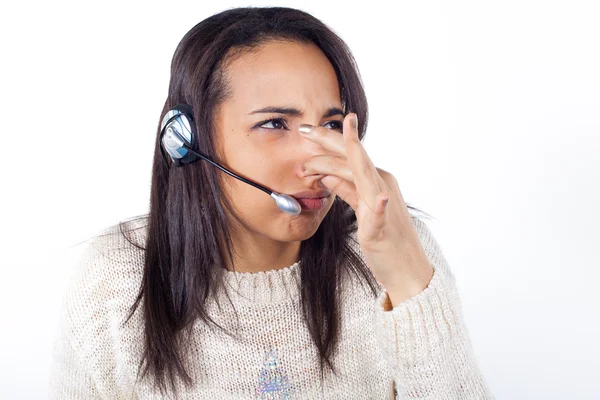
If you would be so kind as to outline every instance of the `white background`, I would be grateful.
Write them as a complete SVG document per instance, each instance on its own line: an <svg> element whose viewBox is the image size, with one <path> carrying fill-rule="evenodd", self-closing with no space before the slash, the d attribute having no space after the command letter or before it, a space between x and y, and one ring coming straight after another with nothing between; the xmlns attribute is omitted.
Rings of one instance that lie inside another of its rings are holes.
<svg viewBox="0 0 600 400"><path fill-rule="evenodd" d="M199 21L225 8L249 5L285 5L305 9L334 29L349 45L358 62L370 104L370 119L365 147L376 165L396 175L407 202L432 214L437 219L429 222L456 276L473 345L482 370L497 399L598 399L600 365L599 280L600 128L600 11L594 1L469 1L369 2L361 3L302 0L271 3L222 1L166 2L10 2L0 12L2 128L0 238L2 284L0 303L2 308L0 398L46 398L53 335L58 320L59 302L81 247L75 245L120 220L147 212L155 131L166 95L172 54L183 35Z"/></svg>

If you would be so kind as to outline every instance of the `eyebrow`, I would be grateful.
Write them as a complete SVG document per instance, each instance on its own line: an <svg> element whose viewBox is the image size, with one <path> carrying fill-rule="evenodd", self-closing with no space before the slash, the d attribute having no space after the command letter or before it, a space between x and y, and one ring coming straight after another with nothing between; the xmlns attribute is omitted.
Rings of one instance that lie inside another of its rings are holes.
<svg viewBox="0 0 600 400"><path fill-rule="evenodd" d="M269 106L253 111L247 115L250 115L260 113L275 113L284 114L292 116L299 116L303 114L299 109L291 107L281 107ZM330 107L332 108L327 109L322 118L327 118L336 115L344 115L343 111L339 108L335 107Z"/></svg>

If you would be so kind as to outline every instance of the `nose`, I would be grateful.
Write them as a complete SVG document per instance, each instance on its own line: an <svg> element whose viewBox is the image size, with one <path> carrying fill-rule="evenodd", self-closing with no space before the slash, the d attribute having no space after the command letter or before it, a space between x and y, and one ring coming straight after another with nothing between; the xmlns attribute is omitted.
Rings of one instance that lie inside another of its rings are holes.
<svg viewBox="0 0 600 400"><path fill-rule="evenodd" d="M297 147L298 151L295 153L299 156L296 161L296 172L298 176L303 179L309 179L316 180L320 179L326 175L318 174L307 176L304 171L304 163L316 156L323 155L333 155L333 153L320 144L302 135L296 130L297 140ZM318 126L310 122L302 122L305 123L309 123L314 126Z"/></svg>

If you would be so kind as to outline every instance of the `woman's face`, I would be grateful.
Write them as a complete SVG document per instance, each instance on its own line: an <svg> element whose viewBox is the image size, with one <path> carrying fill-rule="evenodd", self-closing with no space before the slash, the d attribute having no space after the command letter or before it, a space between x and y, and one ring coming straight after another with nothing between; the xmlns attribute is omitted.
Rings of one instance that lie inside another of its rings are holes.
<svg viewBox="0 0 600 400"><path fill-rule="evenodd" d="M304 176L302 164L315 155L333 154L322 146L302 137L298 132L299 124L323 125L341 133L343 117L338 81L332 66L326 57L316 45L288 42L270 41L252 53L245 53L235 58L225 71L231 94L227 100L221 103L215 115L216 139L225 167L245 178L260 184L273 191L290 195L302 191L327 189L320 181L323 175ZM224 173L226 184L224 190L244 222L245 233L260 234L275 240L284 242L305 240L314 234L333 203L335 196L332 192L324 208L314 211L303 210L299 215L292 215L282 212L269 194ZM298 109L298 114L269 111L258 111L265 108L279 108ZM330 109L340 109L338 114L325 116Z"/></svg>

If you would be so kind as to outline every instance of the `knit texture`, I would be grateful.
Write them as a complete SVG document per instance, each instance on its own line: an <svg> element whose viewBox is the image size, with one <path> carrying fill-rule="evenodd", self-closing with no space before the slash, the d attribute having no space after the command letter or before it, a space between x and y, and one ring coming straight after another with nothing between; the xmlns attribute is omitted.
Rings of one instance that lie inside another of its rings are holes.
<svg viewBox="0 0 600 400"><path fill-rule="evenodd" d="M218 324L239 335L234 338L199 321L194 323L191 337L185 351L186 369L196 383L191 390L179 385L179 399L429 399L494 399L481 374L471 347L468 331L465 327L455 280L438 244L423 221L413 216L413 223L435 273L426 289L386 312L383 307L387 296L383 285L378 285L378 295L375 299L367 286L352 278L341 292L341 339L332 363L338 368L338 375L328 374L321 380L317 353L302 317L299 286L301 266L298 262L286 268L255 273L226 271L225 281L237 315L226 297L219 298L219 308L214 300L207 303L207 311ZM90 242L83 254L63 298L61 318L55 338L50 376L50 399L164 399L146 378L134 384L144 343L141 307L136 310L128 324L122 325L138 292L143 272L143 251L131 245L114 225ZM134 240L144 245L145 222L135 222ZM360 247L354 247L361 256Z"/></svg>

